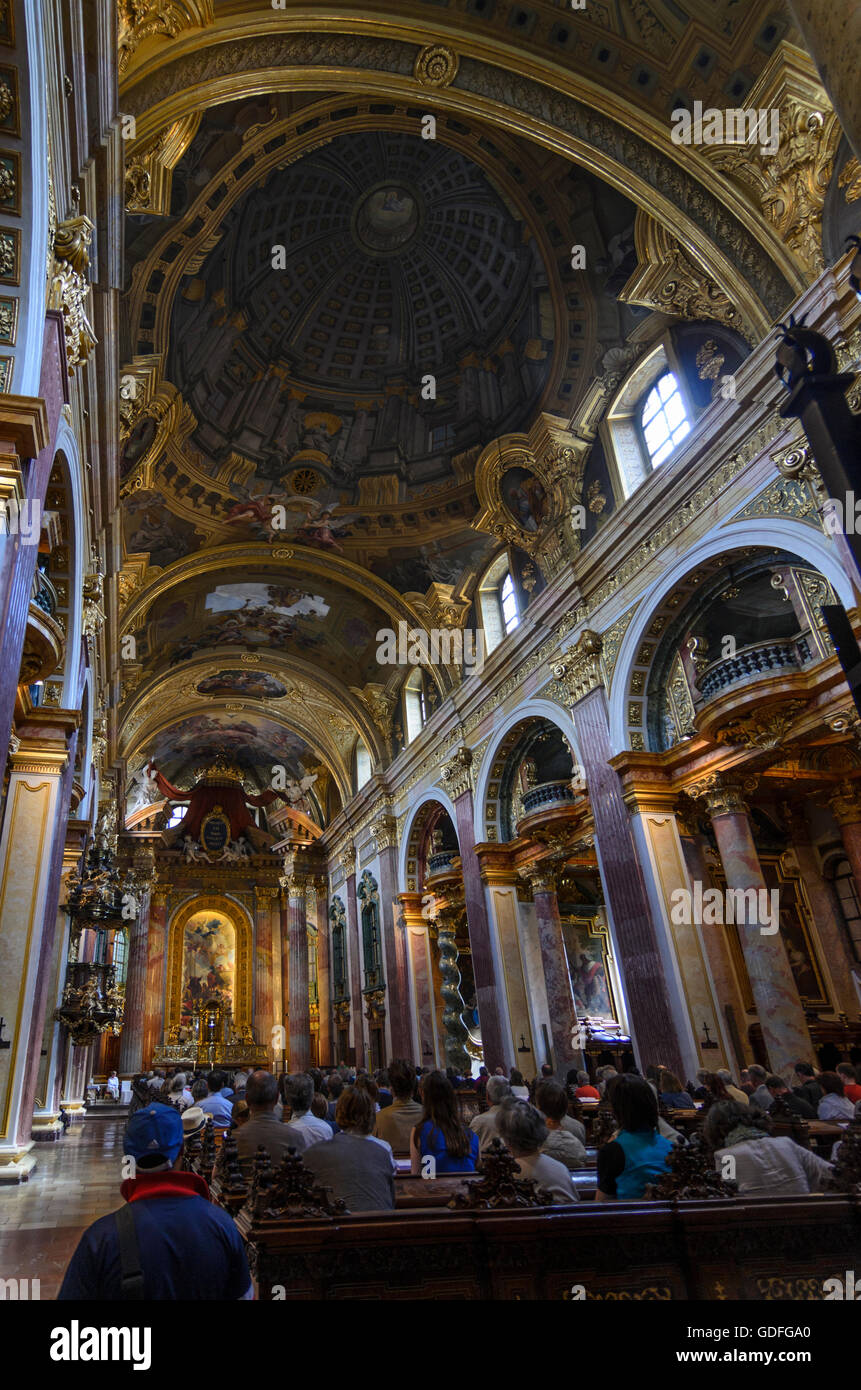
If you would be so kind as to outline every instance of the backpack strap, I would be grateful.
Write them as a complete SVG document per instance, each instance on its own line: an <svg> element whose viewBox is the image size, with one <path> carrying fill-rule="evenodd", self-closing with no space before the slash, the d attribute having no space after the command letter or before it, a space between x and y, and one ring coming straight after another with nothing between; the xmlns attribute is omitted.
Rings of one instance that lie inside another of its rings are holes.
<svg viewBox="0 0 861 1390"><path fill-rule="evenodd" d="M139 1247L135 1225L133 1204L127 1203L114 1214L118 1239L121 1268L122 1299L126 1301L144 1299L144 1278L141 1264Z"/></svg>

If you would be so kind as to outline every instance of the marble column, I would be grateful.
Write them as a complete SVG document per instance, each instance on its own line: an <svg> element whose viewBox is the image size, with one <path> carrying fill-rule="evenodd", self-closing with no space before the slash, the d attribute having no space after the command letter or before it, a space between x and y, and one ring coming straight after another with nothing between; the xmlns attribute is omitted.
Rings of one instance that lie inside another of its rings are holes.
<svg viewBox="0 0 861 1390"><path fill-rule="evenodd" d="M413 892L399 894L403 923L403 931L412 991L412 1014L413 1022L412 1045L409 1055L421 1066L436 1066L441 1059L442 1054L437 1033L434 1001L432 956L428 921L421 915L422 893Z"/></svg>
<svg viewBox="0 0 861 1390"><path fill-rule="evenodd" d="M735 1030L731 1027L725 1013L727 1036L733 1054L729 1069L739 1071L755 1059L744 1027L745 1015L744 1003L733 968L725 931L704 926L701 933L717 998L724 1009L727 1004L732 1006ZM678 819L682 849L691 884L702 883L704 892L713 887L711 876L703 847L703 838L682 815Z"/></svg>
<svg viewBox="0 0 861 1390"><path fill-rule="evenodd" d="M838 825L847 859L852 871L858 896L861 902L861 784L846 780L830 796L828 803Z"/></svg>
<svg viewBox="0 0 861 1390"><path fill-rule="evenodd" d="M51 1142L62 1137L63 1129L59 1119L59 1107L63 1075L62 1065L64 1058L63 1027L54 1017L55 1010L60 1007L65 986L69 936L69 918L66 912L59 908L55 934L54 965L45 1013L42 1040L42 1056L38 1076L32 1128L32 1139L42 1142ZM65 887L61 885L61 898L65 898Z"/></svg>
<svg viewBox="0 0 861 1390"><path fill-rule="evenodd" d="M585 772L587 789L594 818L596 849L605 897L610 914L619 963L628 1001L632 1036L642 1065L660 1058L671 1070L684 1073L682 1053L669 1002L670 994L657 933L617 772L610 764L612 752L604 687L594 688L574 704L572 711L576 727L578 748Z"/></svg>
<svg viewBox="0 0 861 1390"><path fill-rule="evenodd" d="M164 884L155 884L151 887L147 941L147 964L142 1057L142 1067L149 1068L155 1051L163 1044L164 1036L167 925L169 886Z"/></svg>
<svg viewBox="0 0 861 1390"><path fill-rule="evenodd" d="M72 1116L81 1116L85 1105L87 1083L90 1077L92 1044L76 1045L67 1037L67 1045L61 1103L64 1110Z"/></svg>
<svg viewBox="0 0 861 1390"><path fill-rule="evenodd" d="M55 870L54 841L58 833L64 840L64 828L60 826L63 775L69 761L66 742L60 731L46 730L43 737L36 728L29 737L22 737L9 758L10 771L0 842L0 1015L4 1020L4 1041L11 1041L11 1047L0 1050L0 1182L25 1180L35 1163L30 1153L33 1103L47 996L47 976L41 970L50 917L51 959L44 962L46 971L52 965L61 859Z"/></svg>
<svg viewBox="0 0 861 1390"><path fill-rule="evenodd" d="M480 866L475 850L474 825L474 805L470 772L471 756L470 751L463 747L443 768L443 781L451 793L454 802L459 851L461 858L466 910L484 1060L490 1074L502 1063L507 1051L499 1006L502 990L495 967L490 924Z"/></svg>
<svg viewBox="0 0 861 1390"><path fill-rule="evenodd" d="M130 924L128 965L126 974L123 1028L121 1033L118 1071L120 1075L139 1073L143 1068L143 1053L150 918L150 902L151 886L147 884L140 896L140 909L138 918Z"/></svg>
<svg viewBox="0 0 861 1390"><path fill-rule="evenodd" d="M255 892L254 1005L254 1020L257 1038L270 1051L270 1066L274 1065L272 1053L277 1051L278 1036L273 1037L273 1026L275 1022L273 990L274 977L273 956L273 915L277 908L278 890L274 888L257 886Z"/></svg>
<svg viewBox="0 0 861 1390"><path fill-rule="evenodd" d="M306 1072L310 1064L310 1013L308 967L308 946L306 912L306 876L295 871L288 871L282 880L288 896L287 924L288 986L287 1028L288 1032L288 1066L291 1073Z"/></svg>
<svg viewBox="0 0 861 1390"><path fill-rule="evenodd" d="M386 1005L390 1039L391 1057L408 1058L410 1051L410 1018L408 980L403 936L396 926L395 917L397 906L397 852L396 823L393 816L384 816L371 825L371 832L376 841L379 857L379 900L386 979Z"/></svg>
<svg viewBox="0 0 861 1390"><path fill-rule="evenodd" d="M439 955L439 967L442 980L441 990L444 1009L442 1021L444 1030L443 1042L446 1066L452 1068L460 1075L467 1076L471 1075L472 1063L466 1048L468 1032L462 1018L465 1006L460 990L461 976L458 964L458 954L456 938L458 923L462 923L464 909L462 901L445 901L438 908L435 920Z"/></svg>
<svg viewBox="0 0 861 1390"><path fill-rule="evenodd" d="M763 932L756 913L746 901L736 916L737 928L770 1067L781 1074L800 1060L815 1063L816 1058L780 931L770 934ZM767 890L755 844L747 807L740 787L728 779L715 778L703 795L711 819L728 889L744 892Z"/></svg>
<svg viewBox="0 0 861 1390"><path fill-rule="evenodd" d="M366 1052L364 1034L362 979L362 953L358 919L355 869L356 865L356 851L351 847L343 852L341 861L346 873L344 888L347 916L346 943L347 947L351 996L351 1011L356 1067L364 1067Z"/></svg>
<svg viewBox="0 0 861 1390"><path fill-rule="evenodd" d="M556 887L556 876L553 867L539 865L523 871L532 886L543 972L547 996L553 1054L552 1063L556 1077L562 1079L571 1066L583 1066L583 1054L574 1041L578 1024L569 970L563 939Z"/></svg>
<svg viewBox="0 0 861 1390"><path fill-rule="evenodd" d="M332 1026L332 992L327 888L328 884L326 878L315 878L314 884L316 899L315 904L317 931L317 970L319 1021L319 1056L322 1063L327 1065L335 1060Z"/></svg>
<svg viewBox="0 0 861 1390"><path fill-rule="evenodd" d="M818 941L820 965L830 982L834 1012L842 1011L852 1016L858 1011L858 996L854 985L852 972L857 966L849 946L848 934L838 912L833 889L823 878L816 852L811 841L809 826L802 805L786 805L782 808L792 837L791 851L798 865L811 911L814 934Z"/></svg>
<svg viewBox="0 0 861 1390"><path fill-rule="evenodd" d="M787 0L789 10L802 34L806 46L818 69L824 85L856 157L861 159L861 93L857 76L861 68L861 8L856 0Z"/></svg>

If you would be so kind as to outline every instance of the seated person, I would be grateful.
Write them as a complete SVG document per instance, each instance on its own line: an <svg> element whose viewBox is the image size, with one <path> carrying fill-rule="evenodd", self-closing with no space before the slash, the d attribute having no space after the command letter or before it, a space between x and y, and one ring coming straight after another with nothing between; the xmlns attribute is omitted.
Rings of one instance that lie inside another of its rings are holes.
<svg viewBox="0 0 861 1390"><path fill-rule="evenodd" d="M383 1069L377 1071L374 1075L374 1079L378 1089L378 1103L380 1111L387 1108L393 1103L393 1095L390 1086L389 1074L387 1070Z"/></svg>
<svg viewBox="0 0 861 1390"><path fill-rule="evenodd" d="M843 1078L844 1086L844 1094L855 1106L861 1099L861 1084L858 1084L861 1077L861 1068L857 1068L849 1063L840 1063L835 1070Z"/></svg>
<svg viewBox="0 0 861 1390"><path fill-rule="evenodd" d="M642 1199L647 1185L658 1180L667 1171L667 1160L672 1150L672 1142L658 1132L658 1104L653 1088L642 1078L626 1074L614 1077L608 1087L608 1094L613 1112L619 1126L612 1140L598 1150L596 1202L611 1199Z"/></svg>
<svg viewBox="0 0 861 1390"><path fill-rule="evenodd" d="M336 1123L339 1130L328 1143L315 1143L302 1155L303 1163L319 1183L329 1188L334 1198L342 1198L350 1212L394 1209L394 1176L396 1167L390 1146L371 1134L376 1114L373 1101L365 1088L348 1087L342 1091L336 1106Z"/></svg>
<svg viewBox="0 0 861 1390"><path fill-rule="evenodd" d="M213 1124L216 1129L227 1129L232 1121L232 1104L233 1092L226 1089L227 1077L223 1071L212 1069L206 1078L207 1092L205 1097L196 1102L205 1113L213 1115ZM194 1097L194 1087L191 1093Z"/></svg>
<svg viewBox="0 0 861 1390"><path fill-rule="evenodd" d="M589 1073L584 1070L572 1070L567 1073L567 1085L572 1088L572 1094L577 1099L600 1100L600 1092L590 1081Z"/></svg>
<svg viewBox="0 0 861 1390"><path fill-rule="evenodd" d="M428 1165L422 1161L430 1157L435 1164L430 1170L434 1175L474 1171L479 1152L479 1136L466 1127L461 1120L454 1088L445 1073L436 1070L423 1077L420 1086L422 1105L422 1115L412 1132L410 1144L411 1168L412 1175L421 1175L428 1172Z"/></svg>
<svg viewBox="0 0 861 1390"><path fill-rule="evenodd" d="M494 1076L488 1079L486 1087L486 1098L489 1103L489 1109L473 1117L469 1127L479 1136L480 1154L484 1153L498 1133L497 1128L497 1121L501 1105L511 1094L510 1085L504 1077Z"/></svg>
<svg viewBox="0 0 861 1390"><path fill-rule="evenodd" d="M512 1095L517 1098L529 1100L529 1090L520 1071L515 1068L511 1068L509 1076L509 1081Z"/></svg>
<svg viewBox="0 0 861 1390"><path fill-rule="evenodd" d="M703 1122L703 1136L714 1152L716 1170L726 1176L725 1156L731 1155L734 1161L731 1169L740 1196L777 1196L802 1195L822 1189L832 1170L832 1166L787 1136L776 1137L770 1134L771 1123L767 1115L727 1100L712 1106Z"/></svg>
<svg viewBox="0 0 861 1390"><path fill-rule="evenodd" d="M798 1095L816 1108L824 1093L823 1089L817 1080L812 1065L805 1062L800 1062L795 1065L795 1073L793 1090L794 1094Z"/></svg>
<svg viewBox="0 0 861 1390"><path fill-rule="evenodd" d="M772 1097L772 1105L767 1113L772 1113L772 1108L778 1099L786 1105L793 1114L807 1120L816 1118L816 1111L807 1101L791 1092L784 1081L774 1073L766 1078L766 1087ZM750 1104L746 1097L745 1104ZM731 1096L727 1099L737 1099Z"/></svg>
<svg viewBox="0 0 861 1390"><path fill-rule="evenodd" d="M844 1095L844 1080L837 1072L821 1072L818 1081L824 1093L817 1106L817 1116L819 1120L832 1123L847 1124L854 1118L854 1103Z"/></svg>
<svg viewBox="0 0 861 1390"><path fill-rule="evenodd" d="M567 1117L567 1098L564 1088L555 1081L550 1080L539 1083L536 1096L536 1107L547 1125L548 1135L541 1147L541 1153L562 1162L570 1170L579 1169L587 1165L586 1150L582 1141L563 1126L563 1122Z"/></svg>
<svg viewBox="0 0 861 1390"><path fill-rule="evenodd" d="M719 1069L716 1074L719 1079L724 1083L728 1094L728 1098L735 1100L741 1104L749 1104L750 1099L750 1095L739 1087L734 1085L732 1081L732 1075L730 1071L725 1069Z"/></svg>
<svg viewBox="0 0 861 1390"><path fill-rule="evenodd" d="M301 1154L311 1142L308 1135L300 1130L292 1130L277 1117L275 1110L278 1094L278 1084L275 1077L267 1071L257 1070L249 1077L245 1089L245 1098L249 1112L249 1120L239 1126L236 1133L237 1150L244 1171L248 1173L260 1145L266 1150L276 1168L280 1165L282 1158L291 1148Z"/></svg>
<svg viewBox="0 0 861 1390"><path fill-rule="evenodd" d="M415 1069L410 1061L395 1058L390 1064L387 1074L393 1097L392 1103L377 1112L373 1135L388 1142L395 1154L408 1154L410 1149L410 1135L416 1124L422 1119L423 1107L415 1098Z"/></svg>
<svg viewBox="0 0 861 1390"><path fill-rule="evenodd" d="M517 1161L517 1172L522 1178L530 1179L547 1191L553 1204L569 1204L579 1200L567 1167L556 1159L542 1152L541 1147L548 1137L548 1129L540 1113L530 1103L511 1096L502 1103L497 1123L499 1136Z"/></svg>
<svg viewBox="0 0 861 1390"><path fill-rule="evenodd" d="M690 1094L684 1090L680 1081L675 1075L666 1068L662 1068L658 1080L658 1089L660 1102L670 1109L694 1109L694 1101Z"/></svg>
<svg viewBox="0 0 861 1390"><path fill-rule="evenodd" d="M243 1087L241 1095L236 1098L233 1102L232 1109L232 1127L235 1131L240 1128L250 1120L250 1110L245 1095L245 1087Z"/></svg>
<svg viewBox="0 0 861 1390"><path fill-rule="evenodd" d="M327 1118L328 1114L328 1101L325 1095L319 1091L315 1091L311 1103L311 1113L314 1117L323 1121L334 1135L336 1128L335 1123Z"/></svg>
<svg viewBox="0 0 861 1390"><path fill-rule="evenodd" d="M105 1088L106 1094L114 1101L118 1101L120 1096L120 1083L116 1071L112 1070L108 1077Z"/></svg>
<svg viewBox="0 0 861 1390"><path fill-rule="evenodd" d="M306 1147L321 1141L330 1141L333 1136L332 1128L324 1119L320 1119L311 1112L311 1106L315 1092L313 1079L308 1073L294 1073L282 1077L283 1101L290 1109L290 1117L285 1126L293 1134L298 1135L307 1140Z"/></svg>

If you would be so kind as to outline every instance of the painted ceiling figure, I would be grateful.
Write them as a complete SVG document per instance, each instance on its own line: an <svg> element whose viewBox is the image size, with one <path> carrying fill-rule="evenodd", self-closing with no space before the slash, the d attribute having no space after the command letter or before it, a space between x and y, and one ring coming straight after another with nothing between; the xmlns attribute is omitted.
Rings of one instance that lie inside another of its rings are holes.
<svg viewBox="0 0 861 1390"><path fill-rule="evenodd" d="M302 778L300 782L288 779L284 791L270 788L258 794L249 794L244 788L242 770L220 754L201 775L189 792L176 788L150 762L146 773L155 783L161 795L173 802L189 802L188 809L179 825L163 830L163 840L169 847L188 838L195 844L200 840L202 822L217 806L230 819L230 841L236 841L244 836L256 850L264 851L275 843L275 837L255 825L250 809L270 806L275 800L283 800L298 810L304 810L308 804L303 795L316 779L317 773Z"/></svg>

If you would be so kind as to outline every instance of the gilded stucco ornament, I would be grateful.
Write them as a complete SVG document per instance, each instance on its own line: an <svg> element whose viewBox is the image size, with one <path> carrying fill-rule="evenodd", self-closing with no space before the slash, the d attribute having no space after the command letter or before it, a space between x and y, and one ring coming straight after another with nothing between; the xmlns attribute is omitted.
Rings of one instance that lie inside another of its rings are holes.
<svg viewBox="0 0 861 1390"><path fill-rule="evenodd" d="M710 817L728 814L747 814L749 810L746 798L758 785L758 777L754 775L733 776L718 772L709 774L697 782L684 786L683 793L695 801L702 800Z"/></svg>
<svg viewBox="0 0 861 1390"><path fill-rule="evenodd" d="M416 58L414 75L422 86L443 88L449 86L454 80L458 72L459 62L457 54L451 49L442 45L430 45L423 48Z"/></svg>
<svg viewBox="0 0 861 1390"><path fill-rule="evenodd" d="M714 320L738 332L750 342L755 341L755 328L745 319L728 291L716 282L669 231L640 210L635 221L635 243L638 260L637 267L618 295L622 303L641 305L688 320Z"/></svg>
<svg viewBox="0 0 861 1390"><path fill-rule="evenodd" d="M440 777L440 783L454 801L468 791L472 790L472 781L473 773L472 769L473 757L472 751L463 744L456 751L451 759L442 766Z"/></svg>
<svg viewBox="0 0 861 1390"><path fill-rule="evenodd" d="M185 29L210 25L213 19L213 0L117 0L118 34L118 64L120 73L124 74L132 62L134 55L141 44L152 38L170 39L175 37Z"/></svg>
<svg viewBox="0 0 861 1390"><path fill-rule="evenodd" d="M716 731L713 736L716 742L763 751L771 751L780 747L788 730L808 703L802 700L793 700L758 709L749 715L742 715L731 720Z"/></svg>
<svg viewBox="0 0 861 1390"><path fill-rule="evenodd" d="M89 248L92 239L93 223L84 215L71 218L59 224L55 232L48 298L48 308L61 311L63 316L69 376L73 374L74 368L87 362L98 341L87 313L86 301L91 289L88 280L89 260Z"/></svg>
<svg viewBox="0 0 861 1390"><path fill-rule="evenodd" d="M593 630L585 629L575 644L555 660L552 669L560 696L566 705L572 706L592 691L605 683L603 667L601 657L603 646L602 637Z"/></svg>

